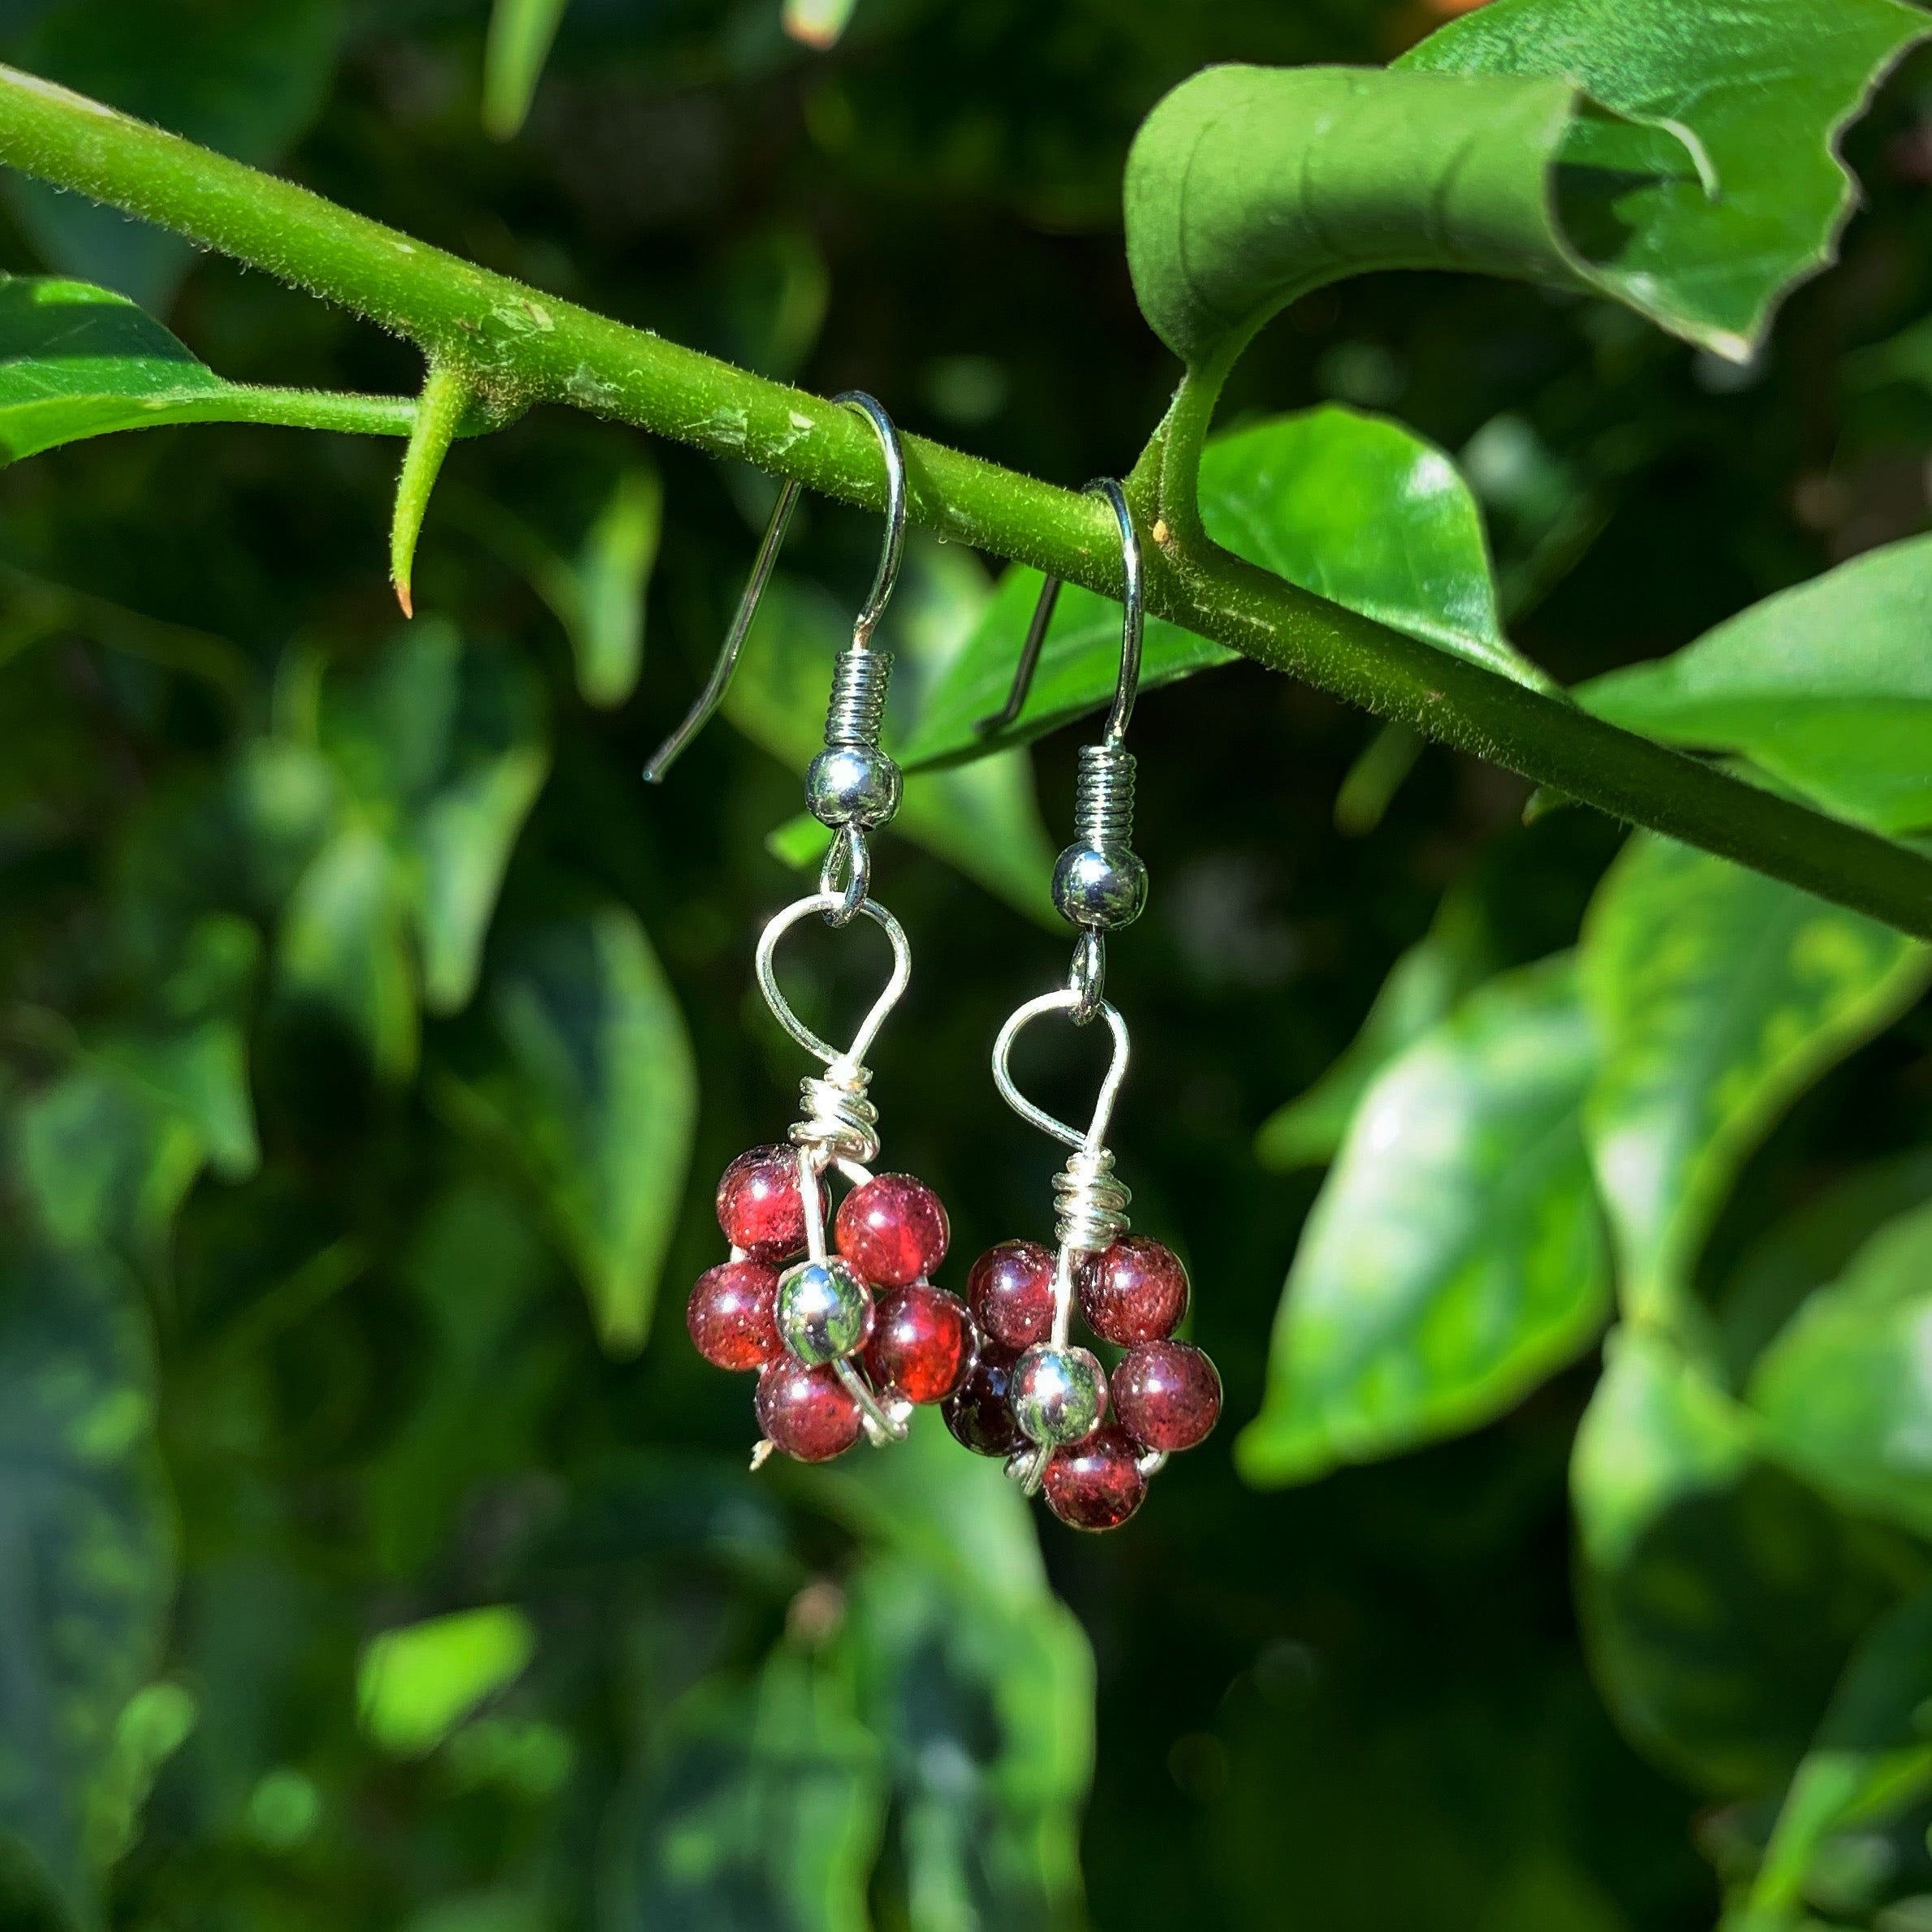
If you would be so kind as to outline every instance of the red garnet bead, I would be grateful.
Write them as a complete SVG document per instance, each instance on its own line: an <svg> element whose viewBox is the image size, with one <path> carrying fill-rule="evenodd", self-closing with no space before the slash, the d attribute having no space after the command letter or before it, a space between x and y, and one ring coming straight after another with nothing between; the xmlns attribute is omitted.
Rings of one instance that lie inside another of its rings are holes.
<svg viewBox="0 0 1932 1932"><path fill-rule="evenodd" d="M751 1149L733 1161L721 1179L717 1194L717 1212L721 1228L733 1245L762 1260L780 1262L804 1247L804 1209L799 1186L798 1151L788 1146L767 1146Z"/></svg>
<svg viewBox="0 0 1932 1932"><path fill-rule="evenodd" d="M1189 1297L1188 1277L1179 1257L1163 1244L1145 1237L1129 1236L1080 1264L1076 1280L1080 1312L1091 1330L1102 1339L1123 1346L1164 1339L1171 1334L1186 1313Z"/></svg>
<svg viewBox="0 0 1932 1932"><path fill-rule="evenodd" d="M778 1277L774 1270L759 1261L748 1260L725 1262L706 1271L695 1285L687 1308L688 1328L698 1352L712 1365L731 1371L757 1369L779 1353L782 1343L775 1323L774 1298Z"/></svg>
<svg viewBox="0 0 1932 1932"><path fill-rule="evenodd" d="M1046 1467L1042 1487L1050 1507L1062 1521L1077 1529L1098 1532L1118 1527L1134 1514L1145 1498L1146 1483L1136 1464L1141 1447L1119 1426L1102 1427L1079 1442L1055 1451Z"/></svg>
<svg viewBox="0 0 1932 1932"><path fill-rule="evenodd" d="M1017 1424L1010 1404L1010 1378L1019 1352L994 1341L981 1341L964 1378L943 1404L942 1412L949 1430L959 1443L979 1455L1004 1458L1027 1442Z"/></svg>
<svg viewBox="0 0 1932 1932"><path fill-rule="evenodd" d="M863 1428L860 1409L831 1365L808 1366L784 1355L770 1363L760 1374L754 1404L757 1421L765 1436L784 1453L809 1464L829 1460L850 1449Z"/></svg>
<svg viewBox="0 0 1932 1932"><path fill-rule="evenodd" d="M1113 1372L1111 1390L1117 1420L1136 1440L1149 1448L1172 1451L1189 1449L1204 1440L1216 1424L1222 1404L1222 1383L1213 1363L1203 1352L1187 1343L1165 1340L1141 1343L1130 1349Z"/></svg>
<svg viewBox="0 0 1932 1932"><path fill-rule="evenodd" d="M839 1251L873 1286L889 1287L906 1287L929 1277L943 1258L951 1236L946 1210L931 1189L912 1176L880 1174L853 1190L840 1205L835 1221L835 1240Z"/></svg>
<svg viewBox="0 0 1932 1932"><path fill-rule="evenodd" d="M1016 1240L1001 1243L984 1253L973 1266L968 1281L968 1300L981 1332L993 1340L1016 1352L1048 1339L1054 1313L1054 1255L1039 1243Z"/></svg>
<svg viewBox="0 0 1932 1932"><path fill-rule="evenodd" d="M917 1284L887 1292L876 1304L874 1327L863 1360L873 1386L920 1404L941 1401L951 1393L972 1362L973 1337L967 1307L948 1292Z"/></svg>

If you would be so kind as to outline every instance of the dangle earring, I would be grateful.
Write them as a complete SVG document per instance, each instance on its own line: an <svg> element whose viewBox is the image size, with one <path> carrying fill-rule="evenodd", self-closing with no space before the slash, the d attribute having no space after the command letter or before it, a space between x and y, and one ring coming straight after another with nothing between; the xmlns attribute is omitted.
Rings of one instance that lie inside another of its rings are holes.
<svg viewBox="0 0 1932 1932"><path fill-rule="evenodd" d="M1007 1457L1007 1473L1072 1528L1115 1529L1133 1515L1168 1453L1196 1447L1215 1425L1223 1398L1219 1375L1204 1352L1171 1338L1188 1308L1189 1281L1179 1258L1162 1244L1129 1233L1129 1190L1116 1178L1106 1136L1131 1054L1127 1023L1104 996L1106 933L1132 923L1145 907L1148 874L1132 847L1135 761L1123 742L1137 692L1143 620L1140 546L1120 485L1106 478L1087 486L1112 504L1121 533L1124 585L1121 663L1115 698L1101 743L1080 751L1074 843L1060 853L1052 880L1055 905L1080 932L1067 984L1018 1007L998 1033L991 1062L999 1093L1021 1118L1073 1150L1055 1179L1057 1250L1024 1240L1005 1241L981 1255L969 1275L968 1299L977 1343L972 1367L943 1410L955 1438L977 1453ZM1059 1011L1083 1026L1100 1017L1112 1036L1113 1055L1087 1130L1076 1131L1033 1103L1016 1088L1008 1065L1014 1040L1036 1018ZM1043 586L1007 705L990 727L1018 716L1060 585L1050 577ZM1093 1352L1069 1342L1075 1305L1095 1338L1124 1350L1110 1376Z"/></svg>
<svg viewBox="0 0 1932 1932"><path fill-rule="evenodd" d="M913 1405L939 1401L954 1389L971 1360L971 1325L964 1304L929 1283L950 1240L948 1219L935 1193L911 1176L871 1173L880 1145L865 1055L910 979L910 947L897 920L870 897L870 834L889 822L900 801L901 774L878 743L892 658L871 643L899 570L905 524L905 468L896 430L882 406L861 392L835 398L867 416L884 450L887 478L886 537L876 577L834 671L824 743L805 780L808 807L834 834L817 891L783 908L766 925L755 951L757 985L782 1027L824 1067L801 1082L804 1115L783 1145L755 1148L732 1162L718 1184L717 1211L731 1257L700 1277L688 1305L688 1327L697 1350L717 1367L758 1372L754 1409L763 1434L752 1456L755 1469L776 1449L809 1463L839 1455L865 1434L875 1447L904 1438ZM777 985L773 955L783 934L814 912L840 929L861 916L886 933L895 962L888 983L843 1054L800 1020ZM655 783L721 702L791 518L800 485L783 488L717 666L691 714L645 768L645 780ZM828 1229L828 1179L834 1171L851 1185Z"/></svg>

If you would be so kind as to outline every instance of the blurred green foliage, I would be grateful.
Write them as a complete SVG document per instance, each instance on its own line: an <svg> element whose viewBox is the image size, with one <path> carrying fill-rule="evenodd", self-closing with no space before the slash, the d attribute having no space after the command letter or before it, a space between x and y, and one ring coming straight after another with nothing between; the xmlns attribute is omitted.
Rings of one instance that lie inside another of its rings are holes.
<svg viewBox="0 0 1932 1932"><path fill-rule="evenodd" d="M403 1932L1158 1926L1913 1931L1932 1910L1926 949L1723 860L1616 828L1158 625L1136 720L1149 916L1112 950L1137 1061L1115 1137L1137 1225L1188 1257L1195 1335L1221 1363L1228 1423L1120 1536L1081 1539L928 1418L902 1450L746 1470L748 1389L705 1369L678 1331L684 1285L719 1253L712 1176L777 1136L798 1058L753 988L751 938L817 857L796 778L877 526L809 502L726 716L661 793L636 774L683 708L737 595L769 483L604 425L546 411L455 444L427 500L402 626L384 576L397 446L274 427L308 387L342 429L393 433L422 376L403 346L185 244L11 176L0 191L0 1924ZM1550 258L1627 304L1441 273L1372 275L1296 298L1232 370L1201 507L1222 541L1279 573L1507 674L1897 836L1924 831L1932 67L1908 58L1846 138L1869 204L1746 360L1687 348L1643 314L1737 354L1789 281L1822 256L1845 188L1826 142L1920 22L1895 0L1744 0L1659 63L1632 13L1570 0L1563 59L1626 120L1563 133L1523 202ZM6 0L0 55L632 321L826 392L860 384L909 426L1068 482L1128 466L1176 370L1134 306L1120 222L1128 145L1162 94L1210 62L1380 63L1440 24L1425 0ZM972 757L1038 582L916 541L890 620L901 671L889 730L912 766L880 892L912 932L919 971L878 1050L891 1161L934 1182L953 1211L950 1280L978 1248L1045 1223L1050 1155L984 1075L993 1030L1064 957L1044 893L1075 734L1112 679L1110 606L1063 597L1033 701L992 756ZM1497 0L1404 63L1546 74L1551 0ZM1252 151L1222 157L1225 256L1197 260L1266 309L1296 288L1238 242L1240 220L1283 224ZM796 995L829 1028L869 998L874 955L801 940ZM1080 1111L1084 1042L1036 1064L1043 1101Z"/></svg>

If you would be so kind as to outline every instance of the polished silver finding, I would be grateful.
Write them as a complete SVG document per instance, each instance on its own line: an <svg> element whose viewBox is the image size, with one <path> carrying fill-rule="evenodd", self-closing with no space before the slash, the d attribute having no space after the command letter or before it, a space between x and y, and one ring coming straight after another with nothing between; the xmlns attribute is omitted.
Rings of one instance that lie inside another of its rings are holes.
<svg viewBox="0 0 1932 1932"><path fill-rule="evenodd" d="M1103 1002L1099 1011L1107 1022L1114 1042L1113 1056L1100 1089L1089 1127L1084 1133L1064 1123L1030 1100L1018 1087L1010 1071L1010 1051L1019 1033L1036 1019L1055 1011L1072 1011L1080 996L1071 988L1060 988L1030 999L1015 1010L1003 1026L994 1044L992 1063L996 1087L1007 1103L1024 1121L1077 1151L1093 1152L1102 1149L1115 1101L1130 1063L1131 1045L1125 1021L1116 1008Z"/></svg>
<svg viewBox="0 0 1932 1932"><path fill-rule="evenodd" d="M791 523L803 485L790 480L781 487L732 623L706 684L688 715L653 755L642 773L646 783L661 783L676 759L718 709L723 699ZM906 475L903 450L895 429L882 406L864 391L842 391L833 401L865 415L878 436L885 462L886 534L873 584L854 626L853 646L863 653L889 601L903 555L906 519Z"/></svg>
<svg viewBox="0 0 1932 1932"><path fill-rule="evenodd" d="M903 929L888 912L868 900L859 909L886 931L895 955L892 976L843 1055L800 1020L778 987L773 960L777 942L795 923L825 909L826 894L802 898L774 916L761 936L755 958L757 983L771 1010L790 1035L825 1064L824 1073L800 1081L804 1117L790 1128L789 1138L797 1149L807 1258L781 1280L780 1321L787 1350L802 1361L829 1365L860 1408L863 1430L875 1447L905 1439L912 1405L899 1398L882 1402L849 1357L869 1332L870 1296L843 1259L831 1253L826 1238L822 1179L834 1166L855 1188L871 1180L869 1166L878 1152L878 1112L866 1094L870 1076L862 1059L910 979L910 949ZM796 1305L787 1314L783 1298L785 1284L791 1283Z"/></svg>
<svg viewBox="0 0 1932 1932"><path fill-rule="evenodd" d="M1129 1231L1130 1192L1114 1174L1114 1156L1105 1144L1114 1109L1130 1063L1131 1044L1126 1023L1118 1010L1102 998L1094 1011L1106 1020L1113 1040L1113 1053L1085 1132L1075 1129L1039 1106L1020 1089L1011 1072L1010 1057L1015 1039L1033 1020L1059 1011L1077 1020L1083 998L1079 989L1068 985L1026 1001L1010 1016L996 1038L992 1059L994 1081L1002 1097L1020 1118L1072 1149L1054 1181L1057 1251L1054 1280L1054 1313L1048 1345L1029 1353L1052 1356L1056 1369L1087 1352L1068 1348L1076 1265L1082 1257L1103 1250ZM1038 1490L1054 1444L1020 1419L1034 1446L1014 1453L1006 1471L1030 1496Z"/></svg>
<svg viewBox="0 0 1932 1932"><path fill-rule="evenodd" d="M837 895L822 891L799 899L773 916L761 935L755 954L755 970L760 990L779 1023L793 1039L830 1069L843 1066L860 1067L885 1020L909 983L911 961L909 943L903 929L891 913L873 900L864 901L858 910L885 932L892 948L894 962L891 977L860 1025L850 1046L843 1053L821 1037L797 1016L778 985L773 961L777 942L791 927L813 912L823 912Z"/></svg>
<svg viewBox="0 0 1932 1932"><path fill-rule="evenodd" d="M1144 627L1144 584L1142 555L1123 489L1115 478L1098 478L1084 486L1084 494L1102 495L1114 509L1120 533L1123 568L1123 626L1121 656L1115 696L1105 732L1106 741L1118 746L1123 740L1138 694ZM980 733L990 734L1007 728L1017 720L1027 699L1062 587L1062 579L1050 575L1044 579L1006 702L1000 711L980 722Z"/></svg>

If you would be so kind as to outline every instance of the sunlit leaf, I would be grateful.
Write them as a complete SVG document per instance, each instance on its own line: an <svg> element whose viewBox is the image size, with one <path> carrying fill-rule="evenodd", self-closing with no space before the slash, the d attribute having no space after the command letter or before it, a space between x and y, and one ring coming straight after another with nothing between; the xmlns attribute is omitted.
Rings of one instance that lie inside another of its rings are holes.
<svg viewBox="0 0 1932 1932"><path fill-rule="evenodd" d="M1826 261L1852 201L1852 183L1831 144L1894 58L1928 30L1922 15L1895 0L1754 0L1714 13L1687 12L1673 0L1582 0L1553 15L1543 0L1494 0L1412 49L1394 69L1210 67L1169 93L1143 123L1129 157L1124 192L1128 255L1141 308L1157 333L1189 366L1223 369L1257 328L1295 296L1345 275L1391 268L1471 270L1613 295L1671 331L1734 359L1749 352L1784 291Z"/></svg>
<svg viewBox="0 0 1932 1932"><path fill-rule="evenodd" d="M1875 1234L1837 1282L1813 1293L1762 1358L1750 1383L1749 1400L1764 1419L1767 1448L1848 1507L1889 1517L1922 1534L1932 1533L1932 1209L1921 1208Z"/></svg>
<svg viewBox="0 0 1932 1932"><path fill-rule="evenodd" d="M1922 1149L1854 1169L1794 1211L1772 1222L1753 1243L1723 1288L1718 1338L1730 1386L1742 1388L1758 1357L1809 1295L1843 1273L1866 1241L1886 1223L1932 1199L1932 1150Z"/></svg>
<svg viewBox="0 0 1932 1932"><path fill-rule="evenodd" d="M1386 1065L1447 1016L1464 996L1490 973L1496 964L1483 917L1473 899L1454 893L1446 898L1429 933L1396 960L1353 1041L1310 1089L1272 1114L1257 1132L1255 1155L1262 1165L1282 1172L1326 1164L1335 1156L1365 1091Z"/></svg>
<svg viewBox="0 0 1932 1932"><path fill-rule="evenodd" d="M1610 722L1667 743L1743 753L1827 809L1895 835L1932 826L1932 537L1919 537L1878 550L1750 608L1668 658L1612 671L1577 688L1577 701Z"/></svg>
<svg viewBox="0 0 1932 1932"><path fill-rule="evenodd" d="M1585 993L1601 1033L1603 1059L1585 1123L1619 1250L1626 1310L1654 1314L1680 1303L1708 1229L1743 1161L1792 1100L1841 1059L1904 1011L1926 985L1932 952L1889 928L1716 857L1647 834L1628 845L1598 891L1585 923L1581 957Z"/></svg>
<svg viewBox="0 0 1932 1932"><path fill-rule="evenodd" d="M680 1011L641 926L627 908L609 904L586 915L522 928L506 936L492 964L485 1003L500 1053L492 1063L439 1080L439 1103L455 1122L509 1162L536 1192L557 1241L585 1289L605 1346L626 1354L642 1345L650 1326L661 1269L682 1201L696 1098L695 1068Z"/></svg>
<svg viewBox="0 0 1932 1932"><path fill-rule="evenodd" d="M1611 1714L1632 1741L1678 1774L1709 1791L1738 1796L1774 1790L1795 1767L1825 1709L1839 1673L1857 1637L1914 1573L1912 1555L1878 1532L1847 1522L1809 1491L1754 1456L1750 1417L1658 1330L1626 1325L1606 1343L1606 1369L1576 1436L1571 1482L1581 1553L1581 1606L1591 1664Z"/></svg>
<svg viewBox="0 0 1932 1932"><path fill-rule="evenodd" d="M153 1343L134 1283L98 1253L60 1257L11 1244L0 1262L0 1521L6 1556L0 1567L0 1646L9 1662L0 1672L0 1830L82 1927L101 1923L97 1860L121 1848L113 1831L119 1728L129 1703L155 1674L173 1581L173 1533L155 1440Z"/></svg>
<svg viewBox="0 0 1932 1932"><path fill-rule="evenodd" d="M263 389L225 382L127 298L86 282L58 278L0 276L0 464L63 444L110 432L182 423L309 421L370 433L407 433L414 412L412 400ZM40 189L10 172L3 179L15 188ZM106 212L65 198L91 216Z"/></svg>
<svg viewBox="0 0 1932 1932"><path fill-rule="evenodd" d="M1493 0L1442 29L1403 56L1399 67L1435 74L1559 76L1615 114L1687 134L1714 174L1717 192L1678 169L1649 182L1633 179L1630 150L1605 123L1581 116L1563 144L1555 186L1565 222L1589 259L1589 281L1675 332L1733 357L1763 339L1782 297L1835 258L1839 234L1857 202L1857 185L1839 153L1839 140L1895 61L1930 31L1923 11L1900 0L1734 0L1719 11L1684 10L1671 0L1572 0L1554 11L1544 0Z"/></svg>
<svg viewBox="0 0 1932 1932"><path fill-rule="evenodd" d="M1501 631L1481 511L1452 463L1435 446L1391 420L1335 405L1266 420L1214 439L1203 455L1200 504L1210 536L1240 556L1319 594L1520 681L1542 686L1548 680L1508 645ZM972 753L981 742L979 723L1003 708L1041 580L1037 571L1010 569L975 630L923 707L903 748L908 765L938 764ZM1037 736L1110 699L1119 669L1120 606L1074 585L1063 589L1025 708L1001 743ZM1156 619L1146 625L1141 687L1145 690L1233 659L1235 653Z"/></svg>
<svg viewBox="0 0 1932 1932"><path fill-rule="evenodd" d="M1579 1118L1595 1063L1592 1031L1576 993L1573 960L1565 955L1494 980L1388 1064L1369 1084L1302 1238L1276 1322L1264 1408L1238 1440L1238 1464L1248 1481L1268 1484L1308 1480L1339 1463L1368 1460L1490 1420L1589 1343L1610 1311L1608 1258Z"/></svg>
<svg viewBox="0 0 1932 1932"><path fill-rule="evenodd" d="M455 1612L378 1633L364 1648L358 1671L357 1694L360 1722L379 1747L397 1756L421 1756L432 1750L468 1714L523 1674L536 1650L536 1633L527 1615L514 1606L499 1605Z"/></svg>

